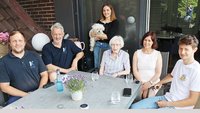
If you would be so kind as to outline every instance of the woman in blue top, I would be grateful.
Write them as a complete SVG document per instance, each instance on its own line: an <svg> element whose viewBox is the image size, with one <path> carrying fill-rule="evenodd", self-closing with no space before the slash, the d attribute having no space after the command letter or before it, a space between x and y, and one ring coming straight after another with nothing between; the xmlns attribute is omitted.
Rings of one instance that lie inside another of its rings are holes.
<svg viewBox="0 0 200 113"><path fill-rule="evenodd" d="M96 40L96 41L94 49L94 66L95 68L99 68L100 63L99 54L101 48L105 49L109 49L110 48L108 42L109 44L110 39L114 36L118 34L119 23L115 15L114 9L113 8L111 4L104 4L102 7L101 19L96 22L102 24L105 28L104 33L105 33L104 35L100 34L96 35L94 34L90 34L97 39Z"/></svg>

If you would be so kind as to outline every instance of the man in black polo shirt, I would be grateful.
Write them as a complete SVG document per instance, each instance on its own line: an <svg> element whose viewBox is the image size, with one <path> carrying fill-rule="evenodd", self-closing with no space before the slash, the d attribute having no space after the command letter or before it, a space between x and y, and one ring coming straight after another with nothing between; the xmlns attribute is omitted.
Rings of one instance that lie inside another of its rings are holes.
<svg viewBox="0 0 200 113"><path fill-rule="evenodd" d="M80 59L82 58L84 54L81 49L76 46L71 40L63 39L64 37L64 30L63 26L59 23L55 23L55 24L51 26L51 34L53 39L54 40L48 43L43 47L42 54L42 58L44 62L47 66L48 70L55 70L59 69L61 73L67 73L73 70L76 70L77 68L77 64L79 60ZM51 77L50 78L51 80Z"/></svg>
<svg viewBox="0 0 200 113"><path fill-rule="evenodd" d="M0 60L0 87L3 92L8 94L9 95L9 99L7 103L8 104L9 104L15 101L20 98L25 96L30 92L42 87L43 85L47 83L48 79L48 75L46 67L41 58L37 53L30 51L25 50L26 40L24 36L21 32L17 31L13 31L10 35L9 44L11 48L11 52L9 53L1 59Z"/></svg>

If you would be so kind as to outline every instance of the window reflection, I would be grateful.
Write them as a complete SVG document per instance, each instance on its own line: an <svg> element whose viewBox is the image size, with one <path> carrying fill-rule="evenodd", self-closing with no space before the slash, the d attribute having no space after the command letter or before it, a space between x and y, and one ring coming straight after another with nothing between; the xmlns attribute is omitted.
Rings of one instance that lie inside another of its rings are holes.
<svg viewBox="0 0 200 113"><path fill-rule="evenodd" d="M198 15L200 13L199 9L198 0L151 0L151 7L150 26L150 30L159 31L157 32L165 30L169 33L171 32L175 33L180 32L184 34L197 34L198 31L200 27L199 28L200 21Z"/></svg>

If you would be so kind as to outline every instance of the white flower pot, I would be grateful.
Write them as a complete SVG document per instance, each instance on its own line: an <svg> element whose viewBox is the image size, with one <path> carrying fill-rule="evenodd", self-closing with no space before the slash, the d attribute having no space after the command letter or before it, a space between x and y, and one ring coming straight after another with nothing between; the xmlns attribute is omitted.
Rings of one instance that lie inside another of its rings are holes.
<svg viewBox="0 0 200 113"><path fill-rule="evenodd" d="M77 91L75 92L71 92L71 94L72 100L73 100L77 101L82 99L83 97L83 92L81 91Z"/></svg>

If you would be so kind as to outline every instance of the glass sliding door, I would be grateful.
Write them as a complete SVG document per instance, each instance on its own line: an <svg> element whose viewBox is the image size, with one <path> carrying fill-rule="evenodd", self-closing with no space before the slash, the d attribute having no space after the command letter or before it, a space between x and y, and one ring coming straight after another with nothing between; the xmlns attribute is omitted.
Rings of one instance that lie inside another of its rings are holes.
<svg viewBox="0 0 200 113"><path fill-rule="evenodd" d="M124 49L128 50L132 57L133 52L139 47L139 32L137 28L138 27L139 19L139 0L79 0L79 9L81 13L80 20L80 30L82 39L87 43L87 50L89 50L89 38L88 33L91 28L91 25L95 23L99 18L100 20L101 6L106 2L107 2L111 3L114 7L116 14L118 21L119 19L120 27L120 35L124 38L125 44L125 45Z"/></svg>
<svg viewBox="0 0 200 113"><path fill-rule="evenodd" d="M159 50L162 51L169 51L170 53L170 66L172 69L174 65L179 58L178 51L178 41L181 35L188 34L196 35L199 40L200 38L200 0L151 0L150 15L150 30L156 31L158 37L174 37L170 39L158 39ZM195 57L199 62L200 60L200 52L199 49L195 55Z"/></svg>
<svg viewBox="0 0 200 113"><path fill-rule="evenodd" d="M103 4L107 2L111 3L114 7L116 14L118 21L119 19L120 29L120 35L124 38L125 44L124 48L122 49L128 50L130 57L131 63L132 61L132 56L136 49L140 48L140 40L144 33L149 29L149 25L147 25L149 21L149 16L147 16L149 3L150 0L56 0L55 2L56 20L62 23L63 24L66 31L70 36L77 37L86 44L86 47L84 51L85 53L85 57L93 57L93 53L89 51L89 29L90 31L92 25L99 19L100 19L101 8Z"/></svg>

